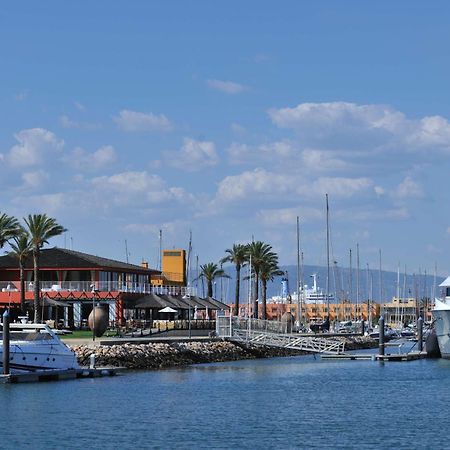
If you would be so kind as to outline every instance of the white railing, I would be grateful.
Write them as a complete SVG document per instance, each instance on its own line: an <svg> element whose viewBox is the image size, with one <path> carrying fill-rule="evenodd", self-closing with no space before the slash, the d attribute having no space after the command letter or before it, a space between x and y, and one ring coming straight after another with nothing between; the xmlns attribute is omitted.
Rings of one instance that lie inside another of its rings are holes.
<svg viewBox="0 0 450 450"><path fill-rule="evenodd" d="M153 293L160 295L168 294L169 295L197 295L197 289L193 287L175 286L171 285L163 286L156 286L146 283L136 283L128 282L124 283L116 282L105 282L101 281L97 282L87 281L67 281L63 282L47 281L40 281L41 292L119 292L140 293L144 294ZM18 292L20 287L20 282L4 281L0 281L0 292ZM33 282L26 282L25 287L26 291L33 291L34 287Z"/></svg>

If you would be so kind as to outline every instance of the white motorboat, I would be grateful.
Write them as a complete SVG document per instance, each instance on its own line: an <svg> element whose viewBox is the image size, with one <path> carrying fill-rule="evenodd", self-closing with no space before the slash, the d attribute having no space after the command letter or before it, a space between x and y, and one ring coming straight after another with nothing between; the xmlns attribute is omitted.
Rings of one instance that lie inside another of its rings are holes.
<svg viewBox="0 0 450 450"><path fill-rule="evenodd" d="M10 369L11 373L21 373L32 372L41 370L72 369L80 369L75 353L59 339L52 329L45 324L10 323ZM0 341L0 367L3 367L3 336L1 332Z"/></svg>
<svg viewBox="0 0 450 450"><path fill-rule="evenodd" d="M450 359L450 275L440 285L440 287L444 288L444 297L440 300L435 298L435 305L432 311L433 322L440 351L443 358Z"/></svg>

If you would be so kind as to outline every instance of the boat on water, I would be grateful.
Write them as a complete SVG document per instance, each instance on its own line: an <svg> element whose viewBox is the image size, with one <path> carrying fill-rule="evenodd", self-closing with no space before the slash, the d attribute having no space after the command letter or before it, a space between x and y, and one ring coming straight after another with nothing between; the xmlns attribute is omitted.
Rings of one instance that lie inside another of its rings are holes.
<svg viewBox="0 0 450 450"><path fill-rule="evenodd" d="M45 370L70 369L80 369L75 353L65 344L62 342L52 329L45 324L19 323L10 323L10 369L11 373L25 373ZM0 367L3 368L3 328L0 323Z"/></svg>
<svg viewBox="0 0 450 450"><path fill-rule="evenodd" d="M450 359L450 275L440 285L444 290L444 295L442 299L435 299L435 303L432 314L437 339L442 358Z"/></svg>
<svg viewBox="0 0 450 450"><path fill-rule="evenodd" d="M282 278L282 288L281 295L272 297L268 300L273 303L282 303L295 302L299 299L305 304L327 304L327 294L323 289L319 287L317 282L318 276L315 272L310 276L313 280L313 285L309 287L306 283L300 290L300 296L296 291L291 295L289 292L287 277ZM331 304L334 300L334 295L330 293L328 295L328 300Z"/></svg>

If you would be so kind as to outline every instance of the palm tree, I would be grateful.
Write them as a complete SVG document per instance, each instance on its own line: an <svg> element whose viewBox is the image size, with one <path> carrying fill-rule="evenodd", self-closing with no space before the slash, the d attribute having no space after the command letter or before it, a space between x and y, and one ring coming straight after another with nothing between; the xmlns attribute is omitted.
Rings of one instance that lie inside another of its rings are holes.
<svg viewBox="0 0 450 450"><path fill-rule="evenodd" d="M208 297L213 297L213 282L215 278L222 277L229 278L229 276L220 268L214 263L207 263L200 266L200 274L198 278L202 278L206 280L207 284L207 293Z"/></svg>
<svg viewBox="0 0 450 450"><path fill-rule="evenodd" d="M4 213L0 215L0 249L11 239L16 236L20 233L21 229L20 225L17 219Z"/></svg>
<svg viewBox="0 0 450 450"><path fill-rule="evenodd" d="M267 295L267 281L273 281L274 276L280 276L285 273L278 267L278 256L274 253L260 266L259 276L261 281L262 287L262 306L263 304L262 313L262 319L266 321L267 315L266 316Z"/></svg>
<svg viewBox="0 0 450 450"><path fill-rule="evenodd" d="M24 315L25 313L25 283L24 270L25 262L28 256L31 253L32 247L28 234L24 229L21 235L14 237L12 242L10 242L10 246L12 250L9 254L17 259L19 263L20 275L20 302L21 314Z"/></svg>
<svg viewBox="0 0 450 450"><path fill-rule="evenodd" d="M32 247L34 270L34 323L40 323L42 319L39 301L40 294L39 271L39 265L40 251L44 244L46 244L50 238L60 235L66 231L67 231L64 227L58 224L55 219L49 217L45 214L36 214L27 216L29 217L24 219L29 234Z"/></svg>
<svg viewBox="0 0 450 450"><path fill-rule="evenodd" d="M261 266L267 259L271 255L273 255L272 248L270 245L260 241L249 243L248 248L248 259L251 265L253 276L253 287L252 291L253 307L253 317L258 319L258 299L259 277L260 270Z"/></svg>
<svg viewBox="0 0 450 450"><path fill-rule="evenodd" d="M238 317L239 313L240 289L240 272L242 267L247 261L248 246L241 244L234 244L231 249L226 249L225 252L229 254L223 258L222 257L221 263L229 262L235 264L236 276L236 280L235 299L234 310L233 314Z"/></svg>

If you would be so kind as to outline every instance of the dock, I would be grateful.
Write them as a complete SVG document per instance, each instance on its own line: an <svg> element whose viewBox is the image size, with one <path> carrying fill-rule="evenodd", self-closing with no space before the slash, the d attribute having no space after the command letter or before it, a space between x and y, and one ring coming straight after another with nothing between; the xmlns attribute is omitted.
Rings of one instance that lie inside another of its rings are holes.
<svg viewBox="0 0 450 450"><path fill-rule="evenodd" d="M413 361L415 360L427 358L427 351L413 351L415 352L403 353L387 354L383 355L375 354L352 354L348 353L334 354L327 354L321 355L321 359L325 359L358 360L369 360L387 362L391 361L394 362Z"/></svg>
<svg viewBox="0 0 450 450"><path fill-rule="evenodd" d="M125 368L117 367L100 367L96 368L82 367L83 368L65 370L61 369L55 370L45 370L16 374L0 375L0 384L9 383L39 382L48 381L56 381L85 378L93 378L110 376L114 376L125 370Z"/></svg>

